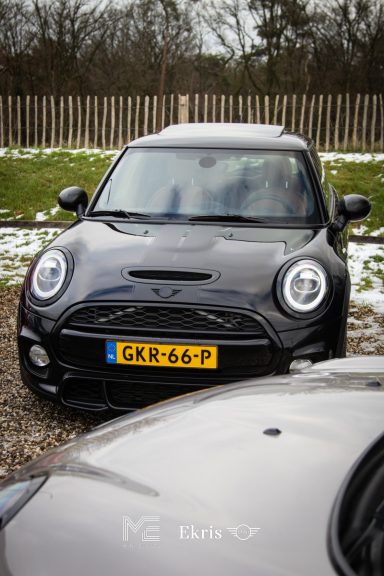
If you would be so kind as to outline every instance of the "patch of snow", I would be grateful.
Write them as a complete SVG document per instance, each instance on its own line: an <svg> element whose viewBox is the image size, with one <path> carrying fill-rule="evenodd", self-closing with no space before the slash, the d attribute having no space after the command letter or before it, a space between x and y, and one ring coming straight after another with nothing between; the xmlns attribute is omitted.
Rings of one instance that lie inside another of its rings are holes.
<svg viewBox="0 0 384 576"><path fill-rule="evenodd" d="M359 304L370 304L377 312L384 313L384 288L383 281L376 273L383 271L384 253L384 245L379 245L367 244L349 243L348 250L348 261L351 278L351 298ZM365 288L364 283L364 278L368 279L370 283L369 287Z"/></svg>
<svg viewBox="0 0 384 576"><path fill-rule="evenodd" d="M359 227L355 228L352 229L352 233L356 235L363 235L367 232L368 228L364 225L362 223Z"/></svg>
<svg viewBox="0 0 384 576"><path fill-rule="evenodd" d="M33 229L11 228L0 228L0 252L3 254L0 262L0 281L4 281L9 285L13 285L20 284L23 280L29 265L35 255L39 252L61 232L61 229Z"/></svg>
<svg viewBox="0 0 384 576"><path fill-rule="evenodd" d="M47 155L54 153L59 153L61 152L73 154L83 154L91 156L95 155L106 156L115 156L120 153L120 150L105 149L107 150L96 148L69 149L65 148L21 148L17 149L9 148L0 148L0 157L5 157L26 159L35 158L38 156Z"/></svg>
<svg viewBox="0 0 384 576"><path fill-rule="evenodd" d="M353 162L359 163L374 162L384 162L384 153L350 153L328 152L323 152L318 154L323 161L332 162L336 161Z"/></svg>
<svg viewBox="0 0 384 576"><path fill-rule="evenodd" d="M58 213L60 209L59 207L54 207L54 208L47 210L43 212L37 212L35 218L36 221L42 221L47 220Z"/></svg>

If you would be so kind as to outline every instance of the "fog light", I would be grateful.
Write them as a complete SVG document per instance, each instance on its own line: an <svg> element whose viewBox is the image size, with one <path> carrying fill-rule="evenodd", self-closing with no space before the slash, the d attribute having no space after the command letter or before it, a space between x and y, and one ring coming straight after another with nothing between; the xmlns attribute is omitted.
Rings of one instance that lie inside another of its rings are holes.
<svg viewBox="0 0 384 576"><path fill-rule="evenodd" d="M311 367L313 363L311 360L307 359L298 359L293 361L292 361L289 367L289 371L290 373L300 371L307 368Z"/></svg>
<svg viewBox="0 0 384 576"><path fill-rule="evenodd" d="M38 345L34 345L30 348L29 353L29 357L31 361L35 366L39 367L43 367L47 366L50 362L49 356L48 355L46 351L42 346Z"/></svg>

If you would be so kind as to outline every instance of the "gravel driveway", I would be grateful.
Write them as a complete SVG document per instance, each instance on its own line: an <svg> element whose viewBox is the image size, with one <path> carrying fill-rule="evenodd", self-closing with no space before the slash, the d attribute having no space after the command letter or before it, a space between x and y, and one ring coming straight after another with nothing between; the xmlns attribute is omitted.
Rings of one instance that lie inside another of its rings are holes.
<svg viewBox="0 0 384 576"><path fill-rule="evenodd" d="M48 449L74 437L111 418L111 414L93 415L75 410L40 399L22 384L19 376L16 339L16 319L19 288L5 288L0 290L1 301L0 318L0 356L2 360L0 370L0 477L1 479L20 466ZM384 354L384 318L369 307L352 304L350 312L348 340L348 354Z"/></svg>

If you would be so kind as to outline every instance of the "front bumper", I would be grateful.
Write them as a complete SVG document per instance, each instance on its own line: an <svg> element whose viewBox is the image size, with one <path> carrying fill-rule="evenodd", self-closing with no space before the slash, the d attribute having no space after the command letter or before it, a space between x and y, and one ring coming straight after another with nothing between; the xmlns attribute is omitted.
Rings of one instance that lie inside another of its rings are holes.
<svg viewBox="0 0 384 576"><path fill-rule="evenodd" d="M70 308L57 323L31 313L21 304L19 311L19 352L22 378L25 384L40 395L67 405L89 410L133 410L175 396L213 386L249 378L287 372L292 359L307 358L315 362L335 356L340 336L340 322L330 320L304 328L277 333L262 316L249 311L232 308L199 307L188 305L159 306L147 303L104 303L86 303ZM119 365L106 364L105 345L107 340L194 345L217 345L219 352L219 366L217 370ZM28 355L30 347L37 342L46 348L51 361L47 368L38 368L32 365Z"/></svg>

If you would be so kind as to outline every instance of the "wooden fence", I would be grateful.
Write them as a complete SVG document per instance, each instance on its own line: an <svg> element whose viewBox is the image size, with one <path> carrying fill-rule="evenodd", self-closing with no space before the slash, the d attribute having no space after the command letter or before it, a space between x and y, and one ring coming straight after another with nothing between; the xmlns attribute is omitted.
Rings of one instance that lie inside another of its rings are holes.
<svg viewBox="0 0 384 576"><path fill-rule="evenodd" d="M257 96L206 95L165 95L162 104L162 127L173 123L194 122L234 122L283 124L289 130L302 132L315 140L317 146L320 150L331 151L335 150L384 151L384 120L383 99L382 94L292 95ZM155 132L158 102L156 96L115 97L81 96L58 97L50 96L0 96L0 147L15 146L19 147L118 148L140 136Z"/></svg>

